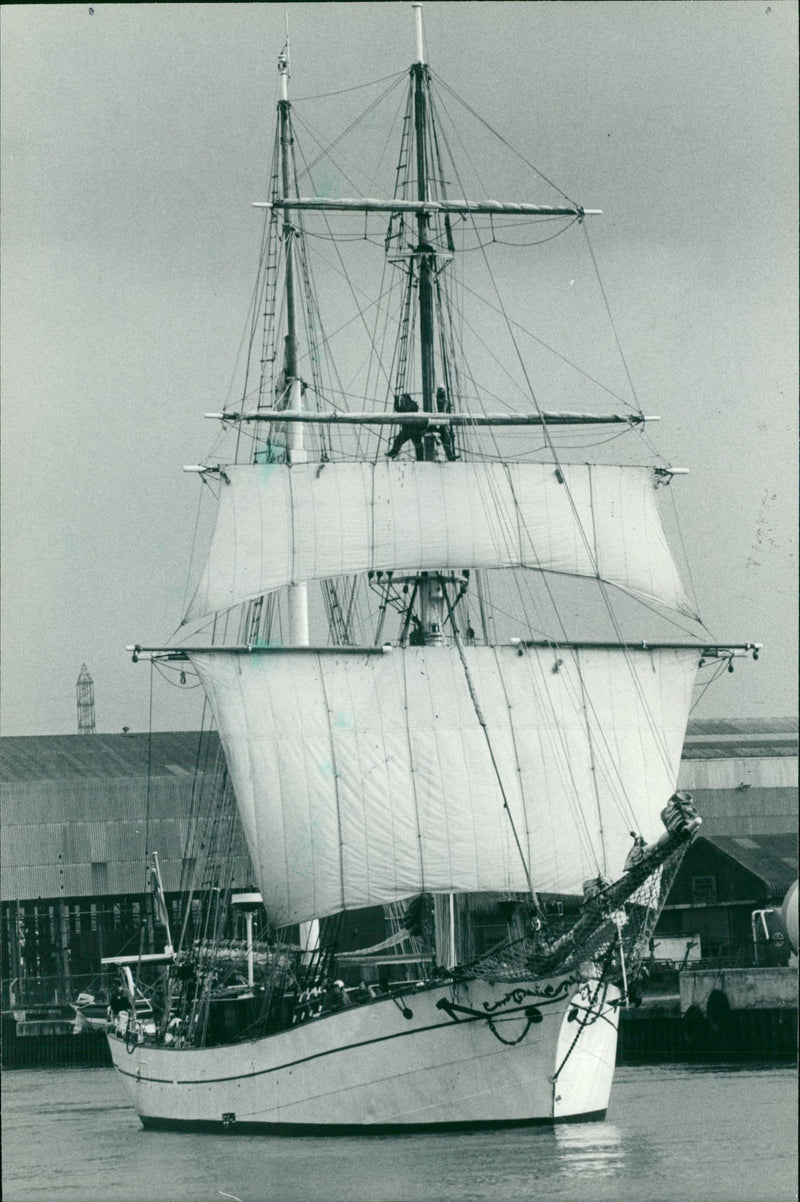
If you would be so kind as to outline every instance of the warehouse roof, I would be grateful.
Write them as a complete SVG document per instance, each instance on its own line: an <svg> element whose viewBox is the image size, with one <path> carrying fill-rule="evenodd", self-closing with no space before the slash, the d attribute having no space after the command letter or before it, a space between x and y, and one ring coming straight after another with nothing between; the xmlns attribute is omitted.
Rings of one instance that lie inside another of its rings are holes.
<svg viewBox="0 0 800 1202"><path fill-rule="evenodd" d="M764 883L770 896L778 897L784 894L798 877L798 834L771 834L767 835L737 836L719 835L700 837Z"/></svg>
<svg viewBox="0 0 800 1202"><path fill-rule="evenodd" d="M701 718L690 721L683 746L683 760L742 760L753 757L798 755L798 718Z"/></svg>
<svg viewBox="0 0 800 1202"><path fill-rule="evenodd" d="M784 717L775 718L717 719L690 719L688 726L688 734L697 736L751 734L778 735L791 733L798 734L799 722L797 717Z"/></svg>
<svg viewBox="0 0 800 1202"><path fill-rule="evenodd" d="M798 756L798 718L701 718L690 721L683 746L683 760L742 760L753 757L778 756Z"/></svg>
<svg viewBox="0 0 800 1202"><path fill-rule="evenodd" d="M689 722L683 753L683 759L734 759L754 757L773 757L798 756L798 719L793 717L767 719L696 719Z"/></svg>
<svg viewBox="0 0 800 1202"><path fill-rule="evenodd" d="M142 891L144 857L149 849L158 848L166 891L178 890L184 867L184 856L193 816L204 812L209 794L194 787L196 766L213 793L219 741L216 733L171 732L167 733L10 737L0 740L3 835L0 850L3 900L133 893Z"/></svg>
<svg viewBox="0 0 800 1202"><path fill-rule="evenodd" d="M0 781L11 782L147 776L149 763L153 776L193 774L199 753L203 758L215 754L218 747L217 732L206 732L201 748L199 731L84 735L16 736L0 738ZM699 759L797 756L798 719L785 717L768 719L702 719L690 721L683 754L683 759Z"/></svg>
<svg viewBox="0 0 800 1202"><path fill-rule="evenodd" d="M216 753L219 744L216 732L177 732L81 735L25 736L5 737L0 740L0 781L7 783L29 781L90 779L147 776L150 764L152 776L193 774L200 755L204 760Z"/></svg>

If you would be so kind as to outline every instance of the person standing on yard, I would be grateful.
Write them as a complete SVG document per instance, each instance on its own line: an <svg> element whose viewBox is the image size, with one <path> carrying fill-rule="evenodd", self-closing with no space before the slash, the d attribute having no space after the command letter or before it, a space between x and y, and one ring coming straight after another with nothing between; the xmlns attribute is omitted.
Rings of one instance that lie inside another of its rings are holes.
<svg viewBox="0 0 800 1202"><path fill-rule="evenodd" d="M395 459L407 440L413 443L417 460L424 460L424 453L421 429L415 425L401 423L400 428L387 454L390 459ZM395 396L394 403L394 411L400 413L418 413L418 405L407 392L399 396Z"/></svg>
<svg viewBox="0 0 800 1202"><path fill-rule="evenodd" d="M453 429L448 423L438 428L439 436L448 461L455 461L458 457L455 452ZM436 397L436 412L448 414L452 413L452 405L449 400L445 388L440 386L437 390Z"/></svg>

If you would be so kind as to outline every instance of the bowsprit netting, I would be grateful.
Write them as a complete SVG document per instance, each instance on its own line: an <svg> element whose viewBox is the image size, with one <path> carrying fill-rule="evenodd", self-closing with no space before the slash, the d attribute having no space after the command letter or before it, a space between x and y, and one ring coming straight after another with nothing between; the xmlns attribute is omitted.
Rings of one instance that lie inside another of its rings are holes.
<svg viewBox="0 0 800 1202"><path fill-rule="evenodd" d="M518 980L528 976L570 972L582 965L595 964L602 967L604 975L621 975L623 963L628 979L635 977L649 954L649 944L664 902L686 850L687 844L677 848L668 859L652 871L638 885L630 881L631 890L624 902L618 900L620 882L602 887L584 899L578 922L573 914L545 918L539 930L506 939L467 965L461 965L452 972L455 979L481 975L491 980Z"/></svg>

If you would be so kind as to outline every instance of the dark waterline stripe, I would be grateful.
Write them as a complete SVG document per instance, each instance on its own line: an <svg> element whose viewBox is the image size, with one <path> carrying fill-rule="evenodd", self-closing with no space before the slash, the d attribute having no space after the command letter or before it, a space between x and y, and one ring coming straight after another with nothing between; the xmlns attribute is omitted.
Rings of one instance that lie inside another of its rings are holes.
<svg viewBox="0 0 800 1202"><path fill-rule="evenodd" d="M303 1124L272 1122L232 1122L225 1126L221 1120L179 1120L139 1116L146 1130L167 1130L198 1133L207 1132L248 1135L267 1134L286 1136L330 1135L337 1136L436 1133L537 1126L554 1126L567 1123L600 1122L605 1119L607 1111L602 1110L555 1118L551 1117L495 1120L458 1120L430 1123L335 1124Z"/></svg>

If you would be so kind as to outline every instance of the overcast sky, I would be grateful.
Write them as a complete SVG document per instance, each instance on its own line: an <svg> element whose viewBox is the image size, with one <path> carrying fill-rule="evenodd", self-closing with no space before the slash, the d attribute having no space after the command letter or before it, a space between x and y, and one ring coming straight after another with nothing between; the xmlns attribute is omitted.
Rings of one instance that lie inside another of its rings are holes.
<svg viewBox="0 0 800 1202"><path fill-rule="evenodd" d="M260 220L250 203L263 197L273 133L277 57L289 8L295 97L331 92L403 71L413 58L413 23L408 3L5 6L2 11L3 734L69 733L76 730L75 681L84 660L95 679L98 731L147 728L148 668L131 666L124 644L166 640L180 621L197 509L198 480L180 469L207 454L214 434L201 416L227 400L260 249ZM592 243L642 408L663 418L652 436L669 461L691 468L677 497L695 590L706 625L720 641L761 640L766 648L758 664L743 664L697 708L698 717L796 714L797 17L794 2L600 3L426 3L426 54L435 71L571 197L605 212L592 226ZM301 111L331 138L369 99L357 93L327 99L308 101ZM195 726L197 697L172 690L153 707L156 728ZM564 331L570 351L580 330Z"/></svg>

